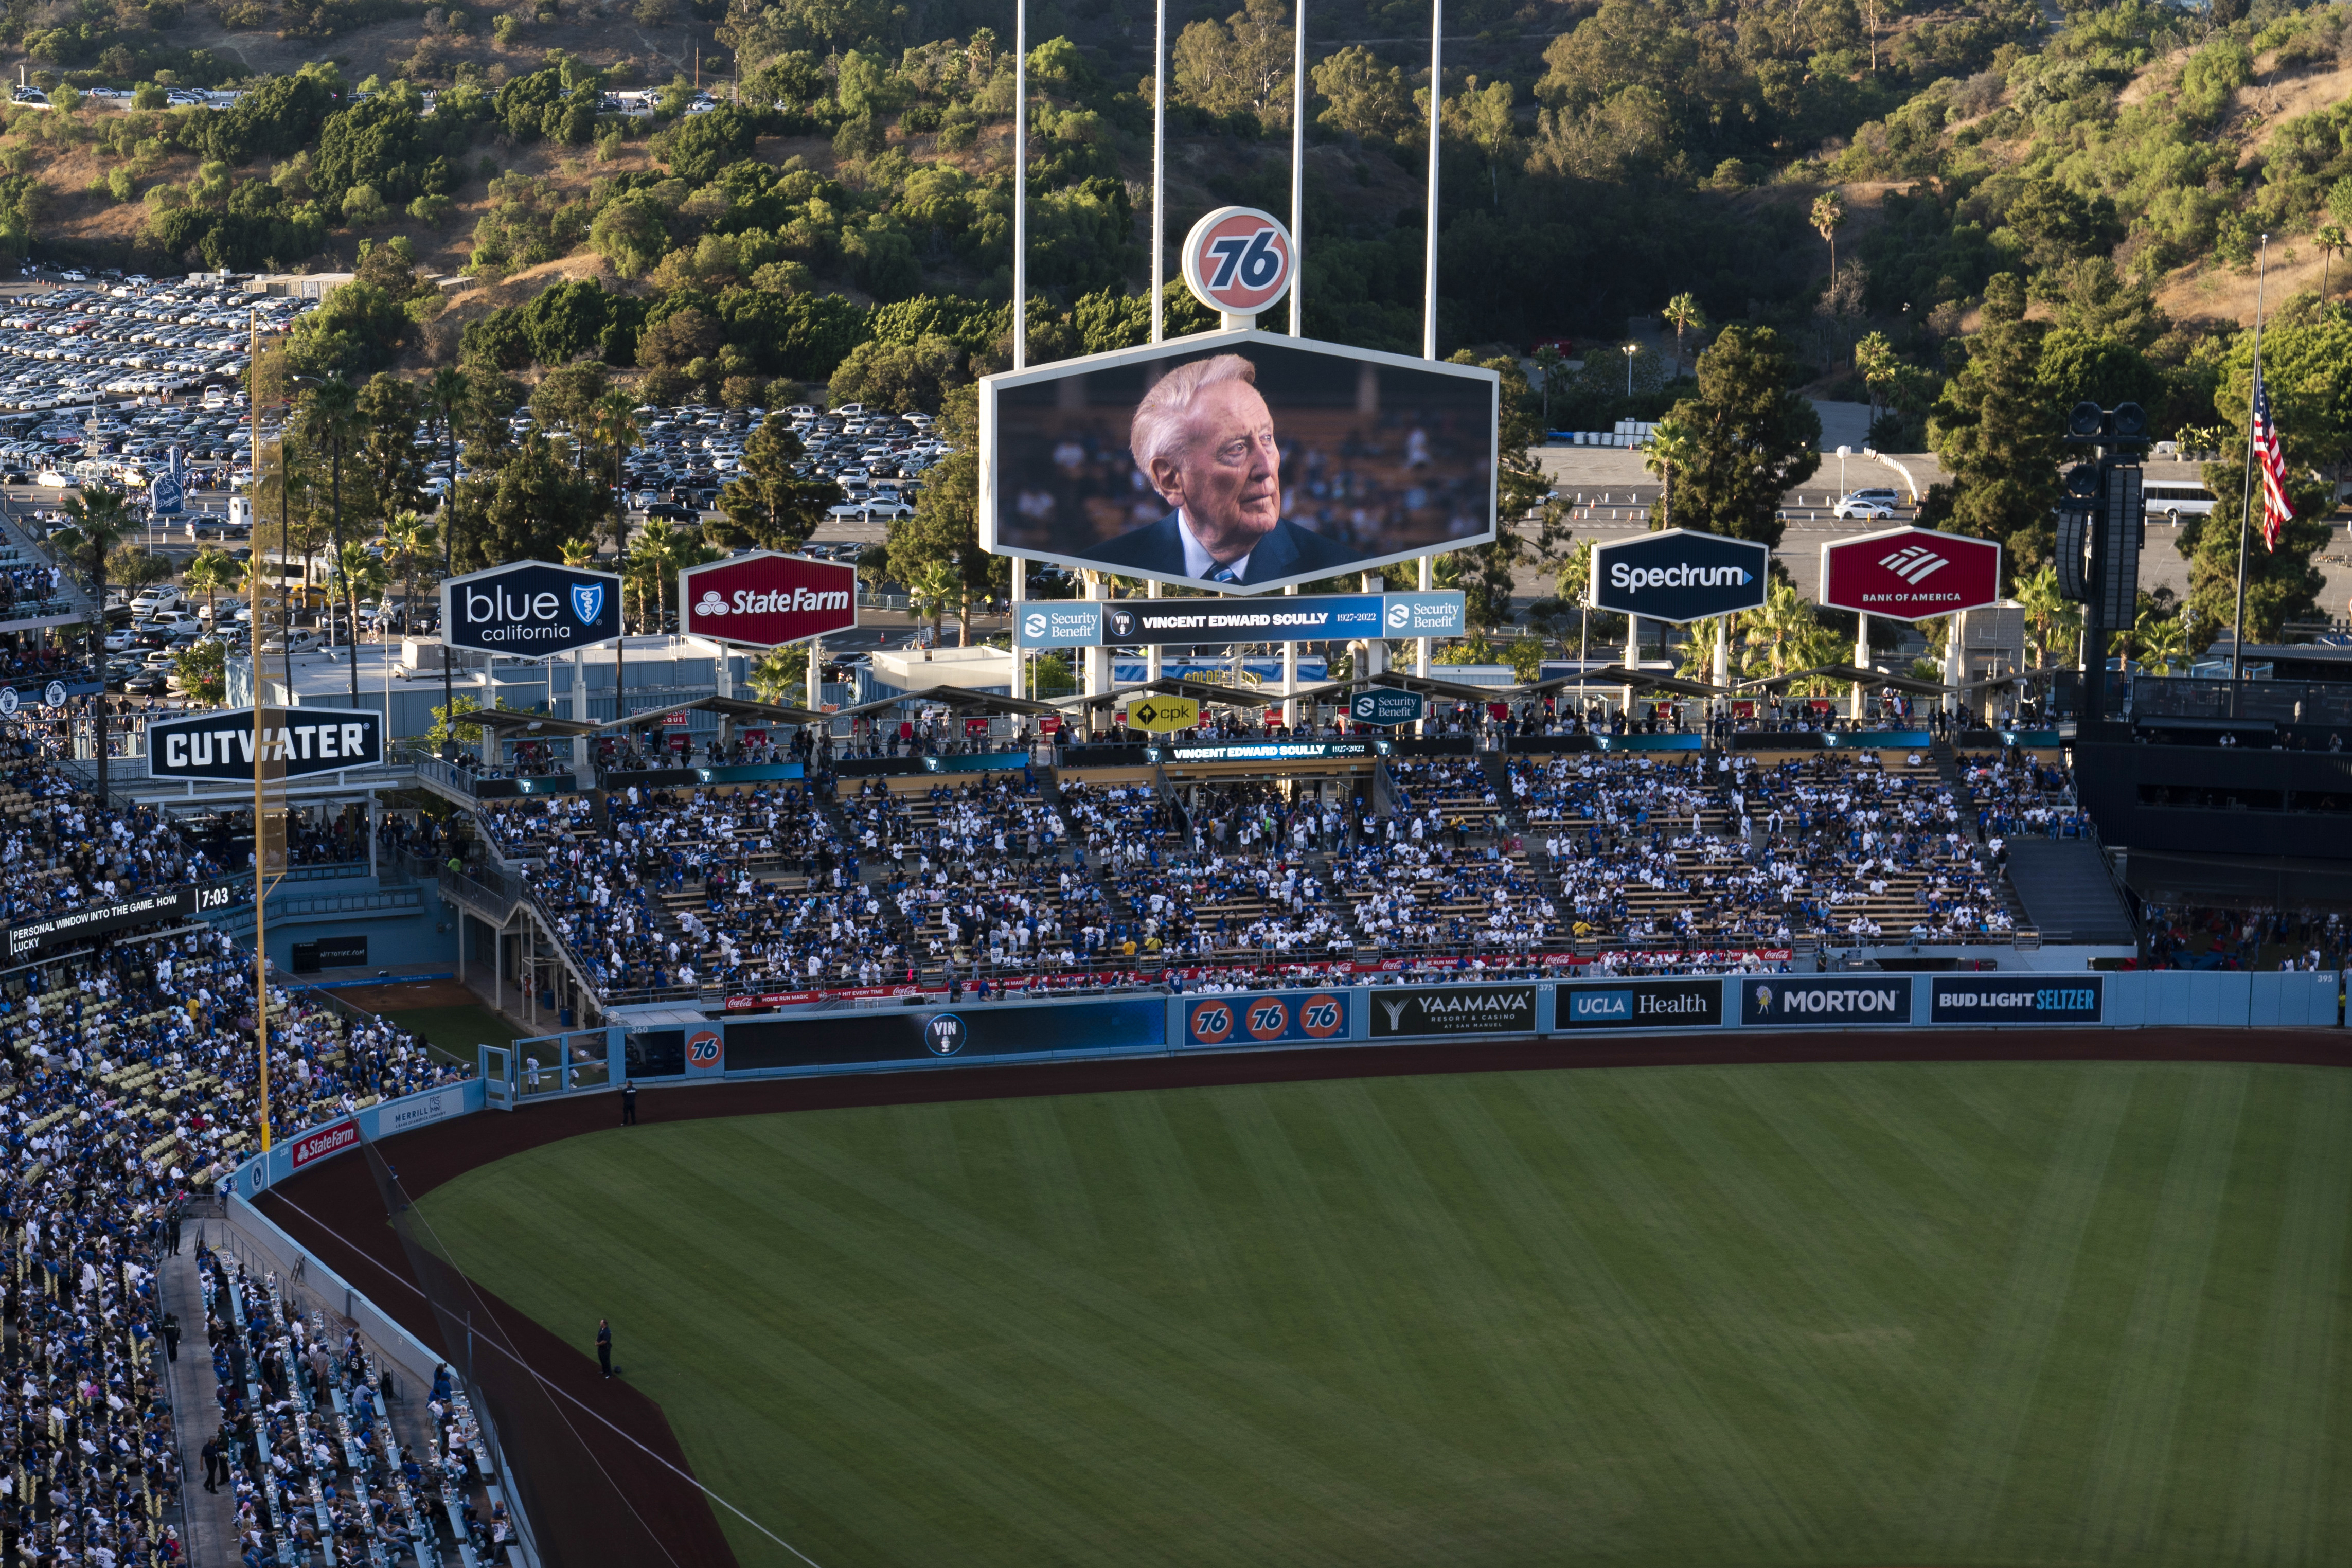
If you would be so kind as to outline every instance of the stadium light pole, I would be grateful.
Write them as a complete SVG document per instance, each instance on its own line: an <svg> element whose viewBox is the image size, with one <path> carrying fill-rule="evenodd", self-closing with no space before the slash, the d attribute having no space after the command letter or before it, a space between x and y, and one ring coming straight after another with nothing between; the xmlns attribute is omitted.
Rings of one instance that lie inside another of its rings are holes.
<svg viewBox="0 0 2352 1568"><path fill-rule="evenodd" d="M2245 633L2244 624L2251 505L2253 485L2256 401L2261 388L2263 311L2266 284L2268 235L2263 235L2258 280L2257 316L2254 329L2244 476L2242 500L2234 618L2230 673L2231 684L2231 718L2237 717ZM2100 658L2100 669L2091 676L2104 684L2104 658Z"/></svg>
<svg viewBox="0 0 2352 1568"><path fill-rule="evenodd" d="M1292 268L1289 288L1288 323L1291 337L1303 337L1303 180L1305 141L1305 121L1307 105L1307 0L1298 0L1295 34L1294 86L1294 124L1290 228Z"/></svg>
<svg viewBox="0 0 2352 1568"><path fill-rule="evenodd" d="M1431 88L1429 109L1429 154L1427 178L1425 233L1425 291L1423 358L1434 361L1437 357L1438 240L1440 153L1440 114L1442 100L1443 0L1433 0Z"/></svg>
<svg viewBox="0 0 2352 1568"><path fill-rule="evenodd" d="M1026 368L1025 227L1026 165L1026 0L1016 0L1016 52L1013 145L1015 209L1013 218L1012 291L1013 295L1013 368L1016 373Z"/></svg>
<svg viewBox="0 0 2352 1568"><path fill-rule="evenodd" d="M1165 330L1164 273L1165 235L1165 125L1167 0L1159 0L1156 15L1153 105L1153 182L1151 227L1150 300L1151 342L1156 345L1163 342Z"/></svg>

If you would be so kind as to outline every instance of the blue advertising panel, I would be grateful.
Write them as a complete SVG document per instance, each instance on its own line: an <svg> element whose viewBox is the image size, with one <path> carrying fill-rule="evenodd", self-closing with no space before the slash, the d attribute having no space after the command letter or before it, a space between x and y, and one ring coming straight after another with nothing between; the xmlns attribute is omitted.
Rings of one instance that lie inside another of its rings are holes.
<svg viewBox="0 0 2352 1568"><path fill-rule="evenodd" d="M1592 550L1591 597L1596 607L1677 624L1759 607L1764 604L1771 552L1765 543L1684 530L1673 529L1597 543Z"/></svg>
<svg viewBox="0 0 2352 1568"><path fill-rule="evenodd" d="M1457 637L1466 634L1465 597L1459 592L1410 592L1385 595L1384 630L1388 637Z"/></svg>
<svg viewBox="0 0 2352 1568"><path fill-rule="evenodd" d="M1098 601L1076 600L1029 601L1021 605L1014 630L1019 648L1099 646L1102 641L1104 605Z"/></svg>
<svg viewBox="0 0 2352 1568"><path fill-rule="evenodd" d="M2059 975L1939 975L1930 977L1930 1024L2095 1024L2103 1021L2105 977L2095 973Z"/></svg>
<svg viewBox="0 0 2352 1568"><path fill-rule="evenodd" d="M1254 1046L1288 1042L1318 1043L1346 1040L1350 1035L1350 993L1346 989L1307 991L1234 993L1184 1000L1181 1007L1180 1042L1187 1047Z"/></svg>
<svg viewBox="0 0 2352 1568"><path fill-rule="evenodd" d="M1029 601L1024 604L1014 629L1017 646L1025 648L1087 647L1348 641L1366 638L1461 636L1466 629L1465 596L1456 590L1378 595L1291 595L1255 599L1212 597L1150 599Z"/></svg>
<svg viewBox="0 0 2352 1568"><path fill-rule="evenodd" d="M1560 1030L1613 1029L1704 1028L1718 1027L1723 1022L1723 981L1717 977L1680 979L1626 979L1618 981L1563 983L1556 986L1554 1028Z"/></svg>
<svg viewBox="0 0 2352 1568"><path fill-rule="evenodd" d="M1741 998L1740 1021L1745 1026L1821 1027L1826 1026L1908 1024L1912 1016L1913 978L1908 975L1756 975L1737 977Z"/></svg>
<svg viewBox="0 0 2352 1568"><path fill-rule="evenodd" d="M1348 716L1356 722L1390 726L1417 721L1425 716L1426 700L1419 693L1385 688L1373 688L1357 693L1349 700Z"/></svg>
<svg viewBox="0 0 2352 1568"><path fill-rule="evenodd" d="M724 1067L730 1071L1018 1057L1059 1052L1097 1052L1162 1048L1168 1023L1164 998L1140 999L1028 1007L971 1002L960 1005L876 1009L813 1017L728 1023L725 1029Z"/></svg>

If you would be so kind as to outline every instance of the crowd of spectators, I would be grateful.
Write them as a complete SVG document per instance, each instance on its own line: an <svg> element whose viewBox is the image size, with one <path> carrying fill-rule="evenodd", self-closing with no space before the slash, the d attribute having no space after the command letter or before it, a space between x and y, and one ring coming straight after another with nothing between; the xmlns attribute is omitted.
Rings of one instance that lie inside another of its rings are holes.
<svg viewBox="0 0 2352 1568"><path fill-rule="evenodd" d="M163 1310L158 1274L179 1247L185 1205L257 1147L257 989L252 958L213 928L167 927L103 938L0 975L0 1132L10 1158L0 1176L0 1276L5 1279L7 1375L0 1393L0 1514L10 1561L129 1566L183 1563L181 1444L208 1424L172 1406L168 1369L183 1327ZM61 912L207 877L217 869L164 818L143 808L106 810L52 769L20 760L0 788L0 878L12 920ZM433 1062L419 1043L381 1021L337 1011L274 985L269 992L271 1116L281 1130L307 1127L376 1100L459 1080L467 1070Z"/></svg>

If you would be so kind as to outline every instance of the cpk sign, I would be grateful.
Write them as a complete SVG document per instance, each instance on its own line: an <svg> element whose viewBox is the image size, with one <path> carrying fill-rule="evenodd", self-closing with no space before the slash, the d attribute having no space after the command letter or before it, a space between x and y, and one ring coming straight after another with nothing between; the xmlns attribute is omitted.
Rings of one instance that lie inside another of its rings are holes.
<svg viewBox="0 0 2352 1568"><path fill-rule="evenodd" d="M360 1141L360 1132L355 1121L347 1118L330 1125L301 1134L292 1141L290 1153L291 1166L298 1170L310 1163L357 1145Z"/></svg>
<svg viewBox="0 0 2352 1568"><path fill-rule="evenodd" d="M1825 606L1898 620L1922 620L1996 604L2000 598L2000 547L1992 542L1927 530L1904 527L1823 544L1820 602Z"/></svg>
<svg viewBox="0 0 2352 1568"><path fill-rule="evenodd" d="M756 552L687 569L679 574L684 633L751 647L775 647L857 626L855 566L771 552Z"/></svg>

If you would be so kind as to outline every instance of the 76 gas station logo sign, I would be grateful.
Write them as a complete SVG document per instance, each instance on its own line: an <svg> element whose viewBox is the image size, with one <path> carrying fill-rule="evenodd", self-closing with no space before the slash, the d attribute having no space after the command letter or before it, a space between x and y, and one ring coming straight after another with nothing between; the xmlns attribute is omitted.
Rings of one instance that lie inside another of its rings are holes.
<svg viewBox="0 0 2352 1568"><path fill-rule="evenodd" d="M1283 296L1289 287L1296 263L1295 248L1285 226L1271 215L1255 208L1231 206L1213 210L1193 225L1182 250L1182 272L1192 291L1204 305L1223 314L1254 316Z"/></svg>
<svg viewBox="0 0 2352 1568"><path fill-rule="evenodd" d="M1320 992L1302 996L1296 994L1255 994L1204 999L1191 1005L1185 1012L1184 1042L1195 1046L1328 1040L1346 1037L1349 1019L1347 1000L1335 993Z"/></svg>

